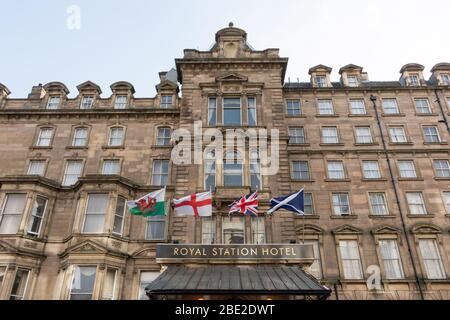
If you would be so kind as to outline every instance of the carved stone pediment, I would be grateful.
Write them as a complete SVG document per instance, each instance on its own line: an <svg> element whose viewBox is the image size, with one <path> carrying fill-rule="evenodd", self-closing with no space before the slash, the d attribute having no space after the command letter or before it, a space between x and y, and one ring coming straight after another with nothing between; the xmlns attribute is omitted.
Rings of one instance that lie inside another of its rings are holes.
<svg viewBox="0 0 450 320"><path fill-rule="evenodd" d="M442 233L442 232L441 228L435 225L431 224L417 224L411 228L411 233L416 234L437 234Z"/></svg>
<svg viewBox="0 0 450 320"><path fill-rule="evenodd" d="M393 226L385 225L380 225L382 226L378 226L372 229L372 234L400 234L401 232L402 231L398 228Z"/></svg>
<svg viewBox="0 0 450 320"><path fill-rule="evenodd" d="M177 91L179 86L171 81L167 80L164 80L156 86L157 91L164 90L170 90Z"/></svg>
<svg viewBox="0 0 450 320"><path fill-rule="evenodd" d="M232 73L227 73L216 78L216 81L219 82L246 82L248 81L248 77L245 76L237 73L231 72Z"/></svg>
<svg viewBox="0 0 450 320"><path fill-rule="evenodd" d="M315 235L323 234L324 232L324 230L318 226L309 224L303 225L303 224L296 227L296 233L299 234L317 234Z"/></svg>
<svg viewBox="0 0 450 320"><path fill-rule="evenodd" d="M361 229L355 227L350 225L342 225L344 226L340 226L332 230L332 233L336 235L341 234L361 234L363 233Z"/></svg>
<svg viewBox="0 0 450 320"><path fill-rule="evenodd" d="M17 253L18 250L12 245L4 241L1 241L0 239L0 253Z"/></svg>
<svg viewBox="0 0 450 320"><path fill-rule="evenodd" d="M133 253L132 256L134 258L155 258L156 256L156 249L154 248L148 248L148 247L146 248L140 249Z"/></svg>
<svg viewBox="0 0 450 320"><path fill-rule="evenodd" d="M66 249L61 255L65 255L75 253L99 253L103 254L108 252L108 250L102 245L90 240L88 240L74 245Z"/></svg>

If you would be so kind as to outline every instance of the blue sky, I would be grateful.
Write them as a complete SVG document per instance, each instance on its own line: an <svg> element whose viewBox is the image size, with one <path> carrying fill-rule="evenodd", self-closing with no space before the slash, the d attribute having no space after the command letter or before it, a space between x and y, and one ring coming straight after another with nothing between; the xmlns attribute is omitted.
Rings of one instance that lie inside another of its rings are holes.
<svg viewBox="0 0 450 320"><path fill-rule="evenodd" d="M154 96L159 71L167 70L174 66L174 59L182 56L184 48L209 49L214 39L215 32L224 27L231 21L248 32L249 42L255 49L278 47L282 55L290 58L287 75L292 80L309 81L307 70L320 62L333 68L332 80L337 80L339 67L349 63L361 65L369 74L370 80L398 80L400 67L407 62L417 62L425 65L427 79L431 68L436 63L450 60L450 28L448 16L450 2L446 0L395 0L362 1L354 0L326 1L280 0L276 1L254 0L229 0L225 1L187 0L146 1L142 0L42 0L38 1L22 0L0 0L0 29L2 33L0 56L0 81L12 91L11 97L26 97L34 84L61 81L69 87L71 98L77 94L76 85L88 80L94 81L102 87L104 98L110 95L109 84L123 79L134 84L137 97ZM81 10L81 30L69 30L66 25L68 15L66 11L69 5L78 5Z"/></svg>

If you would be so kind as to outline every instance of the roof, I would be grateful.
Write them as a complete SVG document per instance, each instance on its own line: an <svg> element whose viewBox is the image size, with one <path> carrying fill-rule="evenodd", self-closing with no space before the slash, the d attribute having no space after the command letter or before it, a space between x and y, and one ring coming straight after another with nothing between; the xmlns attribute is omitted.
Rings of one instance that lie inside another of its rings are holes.
<svg viewBox="0 0 450 320"><path fill-rule="evenodd" d="M399 81L362 81L360 88L392 88L403 87ZM314 88L310 82L286 82L284 85L284 89L287 90L311 89L326 89L331 87L319 88L315 87ZM340 89L345 87L339 82L332 82L332 88Z"/></svg>
<svg viewBox="0 0 450 320"><path fill-rule="evenodd" d="M276 265L200 265L196 266L176 265L169 265L165 271L145 289L148 295L180 295L199 294L212 295L216 294L225 295L241 294L254 295L260 294L273 295L310 295L325 298L329 296L331 292L330 289L320 284L318 280L304 271L298 266Z"/></svg>

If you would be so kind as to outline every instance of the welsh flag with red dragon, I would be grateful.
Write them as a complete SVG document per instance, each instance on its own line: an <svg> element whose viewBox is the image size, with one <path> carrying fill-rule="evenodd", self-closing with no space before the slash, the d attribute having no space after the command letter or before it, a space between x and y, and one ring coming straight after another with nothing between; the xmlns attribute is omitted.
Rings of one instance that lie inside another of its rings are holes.
<svg viewBox="0 0 450 320"><path fill-rule="evenodd" d="M132 201L128 201L127 204L129 210L131 214L141 216L147 217L152 216L162 216L166 215L165 202L165 193L166 189L164 187L163 189L150 193L137 200Z"/></svg>

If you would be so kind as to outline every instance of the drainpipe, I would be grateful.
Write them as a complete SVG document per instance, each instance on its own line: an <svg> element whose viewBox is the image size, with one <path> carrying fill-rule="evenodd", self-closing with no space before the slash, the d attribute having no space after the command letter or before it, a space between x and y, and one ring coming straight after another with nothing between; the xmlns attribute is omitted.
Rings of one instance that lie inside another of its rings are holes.
<svg viewBox="0 0 450 320"><path fill-rule="evenodd" d="M379 129L382 142L383 149L387 162L390 175L390 180L393 187L396 199L397 206L399 210L402 226L407 246L410 259L412 264L415 280L417 284L419 291L421 299L425 301L423 292L417 271L407 231L405 221L404 215L400 203L400 199L396 181L393 172L389 154L386 146L386 142L384 138L382 127L379 114L377 109L376 102L377 98L371 94L370 99L372 102L376 117L377 123Z"/></svg>
<svg viewBox="0 0 450 320"><path fill-rule="evenodd" d="M450 133L450 126L442 105L438 92L438 89L435 89L434 91L436 98L436 102L437 102L440 109L443 120L439 120L439 122L443 122L446 126L448 132Z"/></svg>

